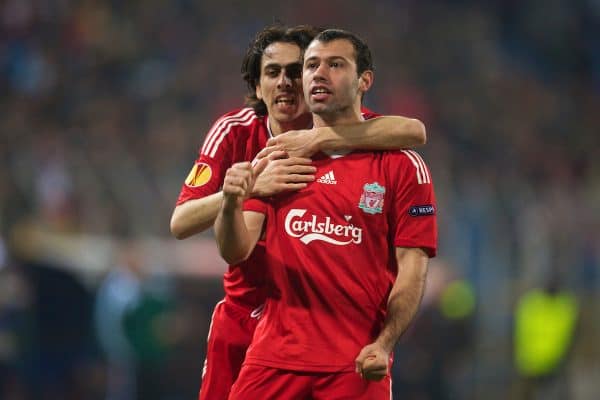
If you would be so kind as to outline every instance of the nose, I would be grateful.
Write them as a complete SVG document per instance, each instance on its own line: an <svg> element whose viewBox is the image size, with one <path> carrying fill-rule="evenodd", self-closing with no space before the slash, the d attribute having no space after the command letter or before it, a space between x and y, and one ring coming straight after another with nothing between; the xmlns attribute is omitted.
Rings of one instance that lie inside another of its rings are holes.
<svg viewBox="0 0 600 400"><path fill-rule="evenodd" d="M289 76L284 72L286 71L281 71L277 84L277 88L279 89L286 88L290 88L292 85L292 81Z"/></svg>
<svg viewBox="0 0 600 400"><path fill-rule="evenodd" d="M326 63L320 63L313 73L313 78L314 80L325 81L327 78L327 67Z"/></svg>

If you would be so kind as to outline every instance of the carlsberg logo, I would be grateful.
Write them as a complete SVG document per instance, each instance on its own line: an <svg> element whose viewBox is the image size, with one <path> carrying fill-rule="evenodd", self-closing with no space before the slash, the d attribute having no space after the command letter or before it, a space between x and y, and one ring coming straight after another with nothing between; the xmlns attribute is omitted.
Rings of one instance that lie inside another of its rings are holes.
<svg viewBox="0 0 600 400"><path fill-rule="evenodd" d="M308 220L302 218L307 210L301 209L291 209L288 213L285 219L285 230L291 237L299 238L305 245L315 240L320 240L331 244L340 245L346 245L351 243L360 244L362 240L362 229L354 226L352 224L346 225L339 225L332 223L330 217L326 217L322 219L314 215Z"/></svg>

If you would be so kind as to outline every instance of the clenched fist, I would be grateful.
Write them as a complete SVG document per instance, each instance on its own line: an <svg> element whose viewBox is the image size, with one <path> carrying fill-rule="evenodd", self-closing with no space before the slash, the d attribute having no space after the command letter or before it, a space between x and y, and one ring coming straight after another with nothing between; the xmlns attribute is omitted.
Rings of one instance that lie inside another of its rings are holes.
<svg viewBox="0 0 600 400"><path fill-rule="evenodd" d="M388 374L390 355L385 349L375 342L364 347L355 360L356 372L360 374L363 379L377 381L381 380Z"/></svg>
<svg viewBox="0 0 600 400"><path fill-rule="evenodd" d="M257 177L264 169L268 163L268 159L260 159L254 166L249 162L244 162L233 164L227 171L225 176L222 190L224 197L224 207L227 208L241 207L243 200L249 197L252 192Z"/></svg>

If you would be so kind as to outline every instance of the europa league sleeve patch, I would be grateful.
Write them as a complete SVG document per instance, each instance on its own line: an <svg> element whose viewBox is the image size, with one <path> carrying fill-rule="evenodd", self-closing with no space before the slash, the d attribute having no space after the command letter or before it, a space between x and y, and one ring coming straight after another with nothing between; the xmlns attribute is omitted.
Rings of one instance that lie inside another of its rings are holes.
<svg viewBox="0 0 600 400"><path fill-rule="evenodd" d="M192 168L185 181L185 184L190 187L198 187L202 186L207 183L210 179L212 175L212 171L209 165L202 163L196 163Z"/></svg>
<svg viewBox="0 0 600 400"><path fill-rule="evenodd" d="M409 215L413 217L426 216L436 215L435 214L435 207L432 205L420 205L416 206L411 206L408 211Z"/></svg>

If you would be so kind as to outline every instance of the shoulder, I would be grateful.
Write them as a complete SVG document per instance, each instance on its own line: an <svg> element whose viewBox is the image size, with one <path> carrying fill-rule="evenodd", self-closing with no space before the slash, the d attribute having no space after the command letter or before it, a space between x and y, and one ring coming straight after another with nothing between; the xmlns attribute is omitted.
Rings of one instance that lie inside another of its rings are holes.
<svg viewBox="0 0 600 400"><path fill-rule="evenodd" d="M260 118L252 108L247 107L233 110L222 115L213 123L213 127L210 131L217 129L221 130L238 126L248 126L254 121Z"/></svg>
<svg viewBox="0 0 600 400"><path fill-rule="evenodd" d="M385 151L384 156L390 164L390 167L404 170L410 173L409 176L413 176L419 184L431 183L431 175L424 159L418 152L410 149L405 149L401 150Z"/></svg>
<svg viewBox="0 0 600 400"><path fill-rule="evenodd" d="M204 144L202 148L202 153L207 154L214 155L221 144L227 138L234 141L238 141L242 137L248 136L257 128L263 125L264 118L260 116L251 108L241 108L226 113L219 117L213 124L211 128L206 135Z"/></svg>

